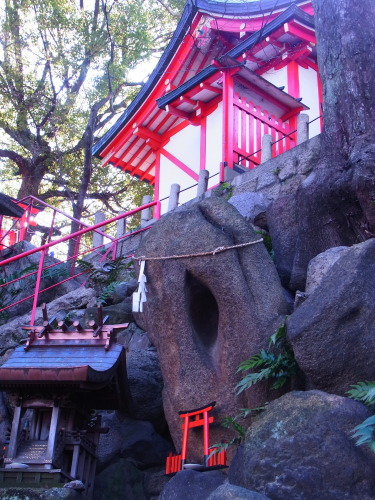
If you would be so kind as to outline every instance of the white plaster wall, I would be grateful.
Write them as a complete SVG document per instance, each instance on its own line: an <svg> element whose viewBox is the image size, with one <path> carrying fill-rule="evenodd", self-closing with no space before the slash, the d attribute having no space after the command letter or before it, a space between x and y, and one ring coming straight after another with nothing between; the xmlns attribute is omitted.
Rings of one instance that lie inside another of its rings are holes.
<svg viewBox="0 0 375 500"><path fill-rule="evenodd" d="M173 136L165 147L165 150L169 152L195 172L198 173L200 166L200 127L189 125L188 126Z"/></svg>
<svg viewBox="0 0 375 500"><path fill-rule="evenodd" d="M320 115L319 102L319 97L317 76L316 72L311 68L306 69L300 66L299 67L299 75L300 95L303 103L311 109L302 112L309 115L311 121ZM263 74L262 77L279 87L281 86L285 86L284 91L288 92L287 66L277 71L273 69ZM310 138L320 133L320 121L318 120L310 125L309 134Z"/></svg>
<svg viewBox="0 0 375 500"><path fill-rule="evenodd" d="M309 115L310 121L316 118L321 114L319 106L319 98L317 74L314 69L310 68L306 69L300 66L299 67L300 94L302 98L302 102L307 105L310 109L303 112ZM320 120L316 120L315 122L309 125L309 136L310 138L320 133Z"/></svg>
<svg viewBox="0 0 375 500"><path fill-rule="evenodd" d="M181 189L181 190L189 187L198 182L195 180L182 170L179 168L161 153L160 160L160 177L159 200L169 196L170 192L170 188L172 184L179 184ZM179 200L179 204L182 204L190 200L196 196L197 190L197 186L180 194ZM167 212L169 199L161 202L161 212L162 214Z"/></svg>
<svg viewBox="0 0 375 500"><path fill-rule="evenodd" d="M208 170L211 176L219 172L220 170L220 164L222 160L222 137L223 133L222 122L222 103L219 103L218 108L206 118L206 170ZM217 175L209 180L208 188L209 188L219 183L219 175Z"/></svg>
<svg viewBox="0 0 375 500"><path fill-rule="evenodd" d="M286 66L278 70L272 69L267 72L263 73L261 76L268 81L274 85L278 87L285 86L284 92L288 92L287 85L288 80L287 77L287 68Z"/></svg>

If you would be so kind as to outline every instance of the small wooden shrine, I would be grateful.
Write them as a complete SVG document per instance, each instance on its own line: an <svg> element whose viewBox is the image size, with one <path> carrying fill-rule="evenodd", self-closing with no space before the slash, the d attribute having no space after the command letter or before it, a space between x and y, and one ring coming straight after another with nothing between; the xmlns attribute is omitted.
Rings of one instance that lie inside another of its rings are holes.
<svg viewBox="0 0 375 500"><path fill-rule="evenodd" d="M125 349L114 342L114 329L128 327L128 324L106 325L99 305L97 322L91 321L88 329L82 327L77 319L69 328L63 320L56 323L55 318L49 319L45 305L43 309L44 320L42 326L27 326L28 336L25 346L18 347L0 370L0 390L6 391L14 410L10 439L0 471L0 482L4 487L14 485L48 487L54 484L79 479L84 483L86 499L92 497L96 463L96 450L100 434L109 430L101 427L100 415L95 415L94 409L124 409L129 405L130 397L127 378Z"/></svg>

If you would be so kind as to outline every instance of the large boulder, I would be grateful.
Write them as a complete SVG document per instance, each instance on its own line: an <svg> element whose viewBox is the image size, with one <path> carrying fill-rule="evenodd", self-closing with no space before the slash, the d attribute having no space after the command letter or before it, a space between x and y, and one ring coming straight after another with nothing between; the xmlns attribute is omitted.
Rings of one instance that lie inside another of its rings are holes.
<svg viewBox="0 0 375 500"><path fill-rule="evenodd" d="M226 480L226 475L222 472L217 470L215 471L200 472L192 470L182 470L175 475L166 485L163 489L159 498L159 500L180 500L184 498L198 500L207 500L210 494L220 486Z"/></svg>
<svg viewBox="0 0 375 500"><path fill-rule="evenodd" d="M299 366L306 375L312 387L336 394L344 395L351 385L360 381L375 380L375 365L373 359L375 348L375 318L373 312L375 297L375 239L348 248L323 277L320 284L307 299L290 317L288 323L288 339L292 346Z"/></svg>
<svg viewBox="0 0 375 500"><path fill-rule="evenodd" d="M228 483L224 483L224 484L220 486L210 494L207 500L269 500L269 498L262 494L238 486L232 485Z"/></svg>
<svg viewBox="0 0 375 500"><path fill-rule="evenodd" d="M58 487L47 489L43 488L19 487L12 487L10 488L0 488L0 499L3 500L82 500L85 498L79 493L72 489L58 488Z"/></svg>
<svg viewBox="0 0 375 500"><path fill-rule="evenodd" d="M229 472L229 482L265 494L272 500L296 499L303 500L369 500L375 498L375 477L373 473L375 465L375 456L368 447L357 446L351 436L352 429L370 415L370 411L360 403L346 398L317 391L293 392L283 396L269 405L248 430L244 446L237 458L233 460Z"/></svg>
<svg viewBox="0 0 375 500"><path fill-rule="evenodd" d="M181 420L178 415L179 410L193 410L216 400L216 416L220 418L236 414L239 407L257 407L271 398L266 385L258 385L236 397L236 385L241 377L236 372L239 364L267 345L269 337L279 325L287 309L281 285L275 267L262 242L217 253L214 249L258 241L259 237L236 209L222 199L211 198L183 210L167 214L151 228L138 249L137 256L156 257L161 259L146 261L147 286L148 290L144 313L136 315L136 319L148 333L158 352L164 381L163 402L166 416L176 447L180 448L181 436ZM189 444L191 450L195 450L194 460L202 457L202 440L199 434L191 433ZM221 427L212 429L212 443L219 442L227 432ZM176 255L189 255L181 259L164 259ZM202 252L210 252L205 256L194 256Z"/></svg>
<svg viewBox="0 0 375 500"><path fill-rule="evenodd" d="M242 193L235 194L228 200L230 204L234 206L241 214L243 216L253 222L256 217L260 214L266 211L271 202L271 200L266 197L261 193L251 192L246 192Z"/></svg>
<svg viewBox="0 0 375 500"><path fill-rule="evenodd" d="M138 349L136 350L130 350L127 354L127 371L130 389L132 397L132 406L130 412L131 416L138 419L151 421L160 419L163 415L162 393L163 385L163 380L160 367L160 363L155 349Z"/></svg>
<svg viewBox="0 0 375 500"><path fill-rule="evenodd" d="M132 302L130 296L121 302L114 305L106 306L102 307L102 313L103 317L108 316L107 324L118 324L127 323L133 321L132 306ZM84 319L87 326L91 319L92 320L98 321L98 307L89 307L85 310Z"/></svg>
<svg viewBox="0 0 375 500"><path fill-rule="evenodd" d="M123 416L115 412L102 412L102 425L109 428L109 433L101 435L98 448L98 469L102 469L115 460L121 458L130 459L136 464L143 468L155 465L165 464L165 459L172 450L172 445L156 432L151 422L134 420Z"/></svg>
<svg viewBox="0 0 375 500"><path fill-rule="evenodd" d="M119 459L103 471L96 475L94 489L93 500L101 500L105 499L112 500L147 500L144 485L144 473L135 467L131 461L124 459Z"/></svg>
<svg viewBox="0 0 375 500"><path fill-rule="evenodd" d="M278 198L269 206L266 213L267 221L272 243L272 247L278 272L281 279L282 284L286 287L294 289L290 282L294 263L296 242L298 238L298 218L296 201L294 195L287 195Z"/></svg>
<svg viewBox="0 0 375 500"><path fill-rule="evenodd" d="M311 294L320 283L325 275L337 260L347 251L349 247L343 246L331 248L319 254L310 261L308 266L307 273L306 286L305 291L307 295Z"/></svg>

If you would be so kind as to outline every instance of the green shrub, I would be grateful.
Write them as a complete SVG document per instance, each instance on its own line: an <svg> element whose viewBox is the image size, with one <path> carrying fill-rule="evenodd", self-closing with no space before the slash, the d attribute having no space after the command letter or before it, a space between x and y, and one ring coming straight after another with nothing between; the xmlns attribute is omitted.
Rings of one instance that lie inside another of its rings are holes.
<svg viewBox="0 0 375 500"><path fill-rule="evenodd" d="M357 446L365 444L375 453L375 415L372 415L363 422L354 428L352 432L352 436L356 441ZM375 407L375 382L358 382L357 384L353 385L351 390L346 393L352 398L363 403L368 406L374 411Z"/></svg>

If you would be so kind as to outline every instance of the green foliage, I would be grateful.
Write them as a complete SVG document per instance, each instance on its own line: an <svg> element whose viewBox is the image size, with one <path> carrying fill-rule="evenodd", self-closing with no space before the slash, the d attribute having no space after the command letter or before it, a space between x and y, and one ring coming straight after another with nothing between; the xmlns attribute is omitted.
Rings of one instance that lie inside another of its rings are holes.
<svg viewBox="0 0 375 500"><path fill-rule="evenodd" d="M107 292L103 290L104 297L111 294L110 286L113 290L118 283L117 281L119 276L122 271L132 269L133 267L133 261L121 256L107 263L106 270L95 267L93 263L83 260L76 261L80 272L87 272L92 280L97 284L106 287Z"/></svg>
<svg viewBox="0 0 375 500"><path fill-rule="evenodd" d="M221 425L223 428L231 429L236 432L237 436L228 441L214 444L209 448L213 450L209 457L210 457L214 454L221 452L223 450L227 450L229 446L237 446L241 444L245 437L246 428L237 421L242 420L248 417L253 416L264 410L264 406L261 407L253 408L244 408L240 409L239 413L233 417L225 417Z"/></svg>
<svg viewBox="0 0 375 500"><path fill-rule="evenodd" d="M263 230L258 230L257 229L256 234L259 234L263 239L263 243L265 246L267 250L273 261L275 261L274 251L272 245L272 241L271 237L269 233Z"/></svg>
<svg viewBox="0 0 375 500"><path fill-rule="evenodd" d="M2 157L2 180L9 179L8 186L2 187L15 197L31 194L47 199L54 205L66 200L75 207L75 218L81 218L82 198L86 198L84 209L89 215L102 208L113 211L133 203L133 193L136 198L146 184L133 181L113 168L100 168L96 159L91 163L90 150L95 136L101 136L129 104L141 86L141 78L131 71L141 62L162 51L173 31L181 4L180 0L166 0L162 2L155 0L92 0L5 0L0 15L1 60L0 65L0 130L0 161ZM21 192L17 193L19 187L18 178L22 179Z"/></svg>
<svg viewBox="0 0 375 500"><path fill-rule="evenodd" d="M371 382L365 381L367 382L358 382L357 384L350 386L353 388L346 393L351 397L351 398L362 402L367 405L372 406L370 405L375 405L375 382Z"/></svg>
<svg viewBox="0 0 375 500"><path fill-rule="evenodd" d="M375 415L372 415L363 422L354 428L352 432L352 436L356 441L357 446L364 444L368 445L371 450L375 453ZM347 392L350 397L365 404L373 409L375 408L375 382L365 381L367 382L359 382L351 387L353 388Z"/></svg>
<svg viewBox="0 0 375 500"><path fill-rule="evenodd" d="M297 370L297 364L295 360L293 351L286 339L286 323L283 323L270 338L268 350L264 349L239 365L238 372L244 372L250 370L257 370L248 374L237 384L238 394L255 384L263 380L272 380L271 389L277 389L283 386L287 382L289 378L295 375Z"/></svg>
<svg viewBox="0 0 375 500"><path fill-rule="evenodd" d="M371 450L375 453L375 415L368 418L363 422L354 428L352 433L352 437L357 440L356 443L357 446L364 444L367 444Z"/></svg>
<svg viewBox="0 0 375 500"><path fill-rule="evenodd" d="M116 288L119 284L121 282L115 281L114 281L108 285L104 288L99 296L98 295L97 302L98 302L102 304L108 303L107 302L114 292Z"/></svg>
<svg viewBox="0 0 375 500"><path fill-rule="evenodd" d="M220 188L226 200L228 200L232 197L233 193L234 186L233 186L228 182L224 182L220 183Z"/></svg>

